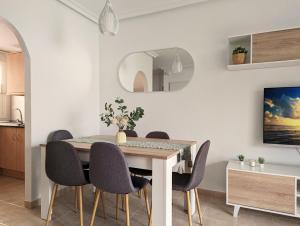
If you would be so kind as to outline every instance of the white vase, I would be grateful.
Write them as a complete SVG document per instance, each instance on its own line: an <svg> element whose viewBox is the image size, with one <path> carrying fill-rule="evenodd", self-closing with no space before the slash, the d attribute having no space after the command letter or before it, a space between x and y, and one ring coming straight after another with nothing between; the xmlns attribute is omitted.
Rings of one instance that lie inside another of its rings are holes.
<svg viewBox="0 0 300 226"><path fill-rule="evenodd" d="M243 166L244 166L244 161L240 161L240 165Z"/></svg>
<svg viewBox="0 0 300 226"><path fill-rule="evenodd" d="M116 142L117 144L121 144L126 143L127 139L126 134L124 131L119 131L118 133L117 131L116 138Z"/></svg>

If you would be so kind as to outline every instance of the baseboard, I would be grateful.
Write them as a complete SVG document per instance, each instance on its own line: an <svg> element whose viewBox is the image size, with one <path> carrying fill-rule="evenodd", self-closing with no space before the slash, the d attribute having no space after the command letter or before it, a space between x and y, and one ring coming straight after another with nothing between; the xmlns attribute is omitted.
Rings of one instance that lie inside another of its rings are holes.
<svg viewBox="0 0 300 226"><path fill-rule="evenodd" d="M199 195L203 194L205 195L217 197L222 198L226 198L226 193L224 192L215 191L199 188L198 189Z"/></svg>
<svg viewBox="0 0 300 226"><path fill-rule="evenodd" d="M13 170L5 169L1 168L0 171L0 175L11 177L18 179L24 180L25 179L25 175L24 172L15 171Z"/></svg>
<svg viewBox="0 0 300 226"><path fill-rule="evenodd" d="M24 201L24 204L25 208L32 209L36 207L40 206L40 199L36 199L38 200L35 200L31 202L28 201Z"/></svg>

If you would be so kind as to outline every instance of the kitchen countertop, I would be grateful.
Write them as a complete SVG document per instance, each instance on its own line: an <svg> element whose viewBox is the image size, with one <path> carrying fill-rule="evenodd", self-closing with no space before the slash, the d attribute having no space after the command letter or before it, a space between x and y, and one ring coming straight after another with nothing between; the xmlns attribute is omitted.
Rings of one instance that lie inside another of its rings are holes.
<svg viewBox="0 0 300 226"><path fill-rule="evenodd" d="M18 123L14 122L0 122L0 127L14 127L23 128L26 126L24 125L19 125Z"/></svg>

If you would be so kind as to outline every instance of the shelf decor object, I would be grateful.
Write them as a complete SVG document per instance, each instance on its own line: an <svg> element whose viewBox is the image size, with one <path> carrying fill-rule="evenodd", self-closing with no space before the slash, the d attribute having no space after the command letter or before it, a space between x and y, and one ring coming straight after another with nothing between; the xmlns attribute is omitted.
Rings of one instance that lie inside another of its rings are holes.
<svg viewBox="0 0 300 226"><path fill-rule="evenodd" d="M259 167L252 167L249 165L241 166L239 162L233 160L228 162L226 173L226 201L227 205L234 206L234 211L233 213L234 217L238 217L238 214L241 207L261 211L300 218L300 166L294 166L275 164L265 164L264 168Z"/></svg>
<svg viewBox="0 0 300 226"><path fill-rule="evenodd" d="M232 63L236 65L237 64L245 64L246 60L246 58L248 51L246 49L241 46L238 47L233 50L232 59Z"/></svg>
<svg viewBox="0 0 300 226"><path fill-rule="evenodd" d="M259 33L230 37L229 40L229 50L228 70L238 70L255 69L264 68L279 67L296 66L300 66L300 28L292 28L294 29L289 29ZM240 47L238 46L242 46L248 50L249 50L244 64L235 65L233 61L231 54L235 48Z"/></svg>
<svg viewBox="0 0 300 226"><path fill-rule="evenodd" d="M115 35L118 33L119 29L119 19L117 15L114 11L111 4L110 0L107 0L105 5L100 15L99 20L99 28L102 34L107 35Z"/></svg>

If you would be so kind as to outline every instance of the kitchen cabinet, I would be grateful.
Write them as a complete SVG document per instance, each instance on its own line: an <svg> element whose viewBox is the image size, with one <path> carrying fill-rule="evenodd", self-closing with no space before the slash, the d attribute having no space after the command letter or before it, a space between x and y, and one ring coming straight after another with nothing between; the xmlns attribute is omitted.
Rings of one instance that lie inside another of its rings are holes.
<svg viewBox="0 0 300 226"><path fill-rule="evenodd" d="M1 173L9 176L24 177L25 166L24 150L25 152L25 137L24 128L14 127L0 127L0 163Z"/></svg>
<svg viewBox="0 0 300 226"><path fill-rule="evenodd" d="M25 83L25 67L24 54L22 53L13 53L7 55L7 94L10 95L24 95Z"/></svg>

